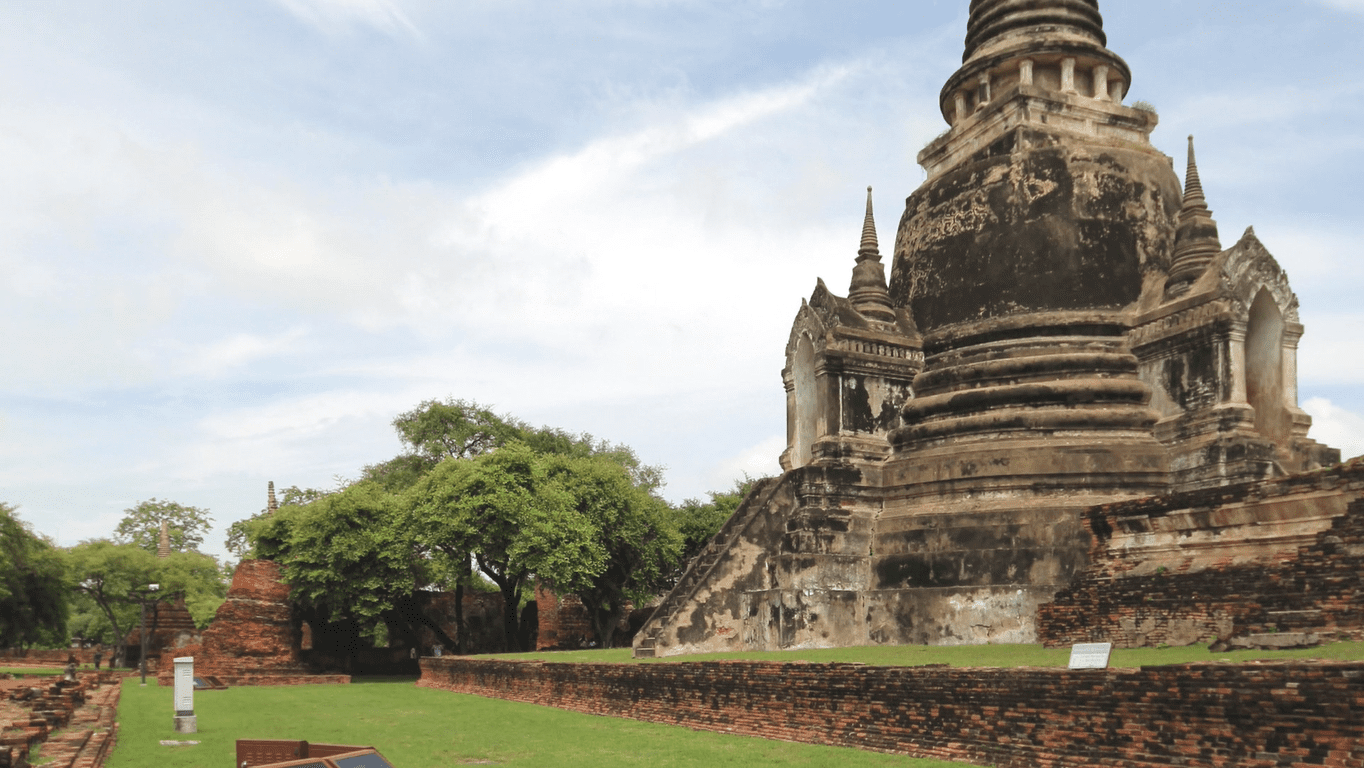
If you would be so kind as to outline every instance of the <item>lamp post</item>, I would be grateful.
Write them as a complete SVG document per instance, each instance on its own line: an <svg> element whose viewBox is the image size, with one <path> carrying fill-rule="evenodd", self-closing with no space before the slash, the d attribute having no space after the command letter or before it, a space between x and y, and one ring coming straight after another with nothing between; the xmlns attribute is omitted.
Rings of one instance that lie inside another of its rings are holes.
<svg viewBox="0 0 1364 768"><path fill-rule="evenodd" d="M146 613L147 605L151 600L153 594L159 590L159 584L152 583L142 590L134 590L130 595L140 603L140 660L141 686L145 687L147 666L146 662L147 650Z"/></svg>

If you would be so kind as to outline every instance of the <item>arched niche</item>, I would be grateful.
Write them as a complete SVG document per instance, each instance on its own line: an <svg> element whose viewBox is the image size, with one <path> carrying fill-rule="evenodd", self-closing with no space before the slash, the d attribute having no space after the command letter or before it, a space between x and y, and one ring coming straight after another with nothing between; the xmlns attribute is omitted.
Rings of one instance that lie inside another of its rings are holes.
<svg viewBox="0 0 1364 768"><path fill-rule="evenodd" d="M1255 429L1263 435L1277 441L1287 440L1290 436L1291 419L1286 406L1283 357L1285 323L1283 315L1269 291L1262 288L1257 294L1249 310L1245 344L1246 393L1248 403L1255 409Z"/></svg>
<svg viewBox="0 0 1364 768"><path fill-rule="evenodd" d="M793 468L810 464L812 459L812 445L819 436L817 382L815 370L815 351L813 343L809 336L803 333L798 338L792 364L792 370L795 406L794 431L791 455Z"/></svg>

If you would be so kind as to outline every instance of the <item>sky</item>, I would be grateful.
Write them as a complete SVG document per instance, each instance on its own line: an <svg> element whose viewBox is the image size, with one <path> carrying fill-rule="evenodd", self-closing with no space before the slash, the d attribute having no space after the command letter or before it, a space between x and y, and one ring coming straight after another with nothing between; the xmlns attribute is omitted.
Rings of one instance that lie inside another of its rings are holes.
<svg viewBox="0 0 1364 768"><path fill-rule="evenodd" d="M225 526L264 508L267 485L329 488L402 450L390 421L427 398L472 399L506 414L632 446L646 463L666 466L665 496L675 501L726 488L745 473L774 473L785 438L783 351L795 313L820 276L843 295L860 238L866 186L874 186L882 251L888 255L904 199L926 178L914 155L946 126L937 110L938 89L960 64L968 0L235 0L229 4L136 0L8 0L0 5L0 407L0 498L62 546L110 534L126 508L151 497L207 508L217 524L204 549L221 555ZM1315 418L1312 436L1353 456L1364 452L1364 257L1358 237L1364 190L1364 0L1103 0L1109 45L1135 73L1129 99L1153 103L1161 117L1152 141L1182 168L1186 135L1196 134L1203 185L1227 247L1251 225L1286 270L1301 302L1300 402Z"/></svg>

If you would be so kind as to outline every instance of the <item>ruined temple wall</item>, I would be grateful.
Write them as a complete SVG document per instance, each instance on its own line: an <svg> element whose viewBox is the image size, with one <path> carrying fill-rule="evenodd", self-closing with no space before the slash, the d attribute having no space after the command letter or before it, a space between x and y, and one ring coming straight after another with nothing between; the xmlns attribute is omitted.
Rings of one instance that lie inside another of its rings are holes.
<svg viewBox="0 0 1364 768"><path fill-rule="evenodd" d="M1277 480L1096 507L1084 516L1094 536L1090 568L1038 613L1038 637L1048 645L1102 641L1125 647L1186 644L1266 632L1297 631L1359 636L1364 633L1364 461Z"/></svg>

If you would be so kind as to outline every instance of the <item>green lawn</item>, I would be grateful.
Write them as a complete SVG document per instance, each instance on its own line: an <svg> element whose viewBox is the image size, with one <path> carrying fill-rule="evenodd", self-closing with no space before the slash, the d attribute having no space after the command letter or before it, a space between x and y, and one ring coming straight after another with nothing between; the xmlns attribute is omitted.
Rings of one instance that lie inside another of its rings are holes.
<svg viewBox="0 0 1364 768"><path fill-rule="evenodd" d="M771 652L744 652L666 657L661 659L633 660L629 649L546 652L481 656L472 658L598 663L670 663L740 659L785 662L801 661L817 663L842 662L886 666L913 666L944 663L956 667L1066 667L1069 659L1070 648L1046 649L1039 645L978 645L974 646L875 646ZM1237 651L1211 654L1206 644L1174 648L1117 649L1112 652L1111 667L1124 668L1216 661L1236 661L1293 658L1364 660L1364 642L1340 642L1313 648L1278 651Z"/></svg>
<svg viewBox="0 0 1364 768"><path fill-rule="evenodd" d="M59 667L8 667L0 666L0 674L11 674L25 676L44 676L59 675L63 673L63 668Z"/></svg>
<svg viewBox="0 0 1364 768"><path fill-rule="evenodd" d="M416 688L412 679L327 686L241 687L220 691L200 691L194 695L199 734L177 735L172 728L172 690L126 680L119 707L120 734L107 768L227 768L233 764L236 738L278 738L375 746L398 768L444 768L466 764L600 768L604 766L667 768L690 766L801 766L946 768L955 764L829 747L785 743L570 712L552 708ZM160 746L160 740L200 740L197 746Z"/></svg>

